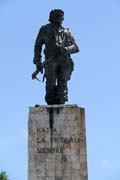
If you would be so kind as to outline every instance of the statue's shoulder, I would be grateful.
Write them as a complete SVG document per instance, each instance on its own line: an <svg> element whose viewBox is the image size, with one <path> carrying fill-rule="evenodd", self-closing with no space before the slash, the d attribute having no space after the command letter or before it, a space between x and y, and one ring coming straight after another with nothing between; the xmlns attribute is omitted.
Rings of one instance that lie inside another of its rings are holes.
<svg viewBox="0 0 120 180"><path fill-rule="evenodd" d="M71 32L70 32L69 28L65 28L64 26L64 32L67 36L71 36Z"/></svg>
<svg viewBox="0 0 120 180"><path fill-rule="evenodd" d="M65 33L69 33L69 28L63 27L65 28L63 28Z"/></svg>
<svg viewBox="0 0 120 180"><path fill-rule="evenodd" d="M51 29L51 24L49 23L45 25L43 25L43 28L46 30Z"/></svg>
<svg viewBox="0 0 120 180"><path fill-rule="evenodd" d="M45 32L45 25L42 25L39 30L39 35L43 36Z"/></svg>
<svg viewBox="0 0 120 180"><path fill-rule="evenodd" d="M74 38L69 28L64 28L64 32L66 35L67 40L71 42L71 40L74 44Z"/></svg>
<svg viewBox="0 0 120 180"><path fill-rule="evenodd" d="M46 25L42 25L40 28L41 31L44 31L46 29Z"/></svg>
<svg viewBox="0 0 120 180"><path fill-rule="evenodd" d="M48 24L44 24L46 25L42 25L39 30L39 34L42 38L43 37L47 34L48 34L49 30L50 32L49 28L50 30L50 25Z"/></svg>
<svg viewBox="0 0 120 180"><path fill-rule="evenodd" d="M49 24L43 25L41 26L41 30L45 32L46 33L50 32L52 29L50 22Z"/></svg>

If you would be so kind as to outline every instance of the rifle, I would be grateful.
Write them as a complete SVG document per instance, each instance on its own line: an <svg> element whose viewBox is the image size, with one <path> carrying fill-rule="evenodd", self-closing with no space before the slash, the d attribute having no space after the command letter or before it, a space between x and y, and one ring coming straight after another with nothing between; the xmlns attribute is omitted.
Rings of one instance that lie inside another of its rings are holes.
<svg viewBox="0 0 120 180"><path fill-rule="evenodd" d="M37 74L40 72L37 70L35 70L32 74L32 79L34 80L35 79L41 82L41 80L37 78Z"/></svg>

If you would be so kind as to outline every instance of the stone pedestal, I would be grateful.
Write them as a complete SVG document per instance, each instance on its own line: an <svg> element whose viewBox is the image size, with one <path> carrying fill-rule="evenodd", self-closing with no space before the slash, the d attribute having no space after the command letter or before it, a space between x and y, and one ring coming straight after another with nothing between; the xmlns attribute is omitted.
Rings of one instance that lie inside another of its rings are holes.
<svg viewBox="0 0 120 180"><path fill-rule="evenodd" d="M76 105L51 105L53 106L48 106L30 107L29 111L28 138L29 138L28 143L29 158L28 163L28 180L88 180L87 175L87 169L86 146L85 123L85 113L84 108L80 108Z"/></svg>

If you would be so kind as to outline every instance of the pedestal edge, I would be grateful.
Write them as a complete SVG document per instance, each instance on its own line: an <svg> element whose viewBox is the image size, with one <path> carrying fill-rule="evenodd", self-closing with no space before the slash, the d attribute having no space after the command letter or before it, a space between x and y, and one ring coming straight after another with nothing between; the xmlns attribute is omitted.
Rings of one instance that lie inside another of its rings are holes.
<svg viewBox="0 0 120 180"><path fill-rule="evenodd" d="M76 104L61 104L59 105L40 105L30 106L29 109L36 108L34 109L38 108L42 108L40 107L45 108L54 108L59 107L59 108L63 107L61 108L70 107L76 107L84 109L86 108L80 106Z"/></svg>

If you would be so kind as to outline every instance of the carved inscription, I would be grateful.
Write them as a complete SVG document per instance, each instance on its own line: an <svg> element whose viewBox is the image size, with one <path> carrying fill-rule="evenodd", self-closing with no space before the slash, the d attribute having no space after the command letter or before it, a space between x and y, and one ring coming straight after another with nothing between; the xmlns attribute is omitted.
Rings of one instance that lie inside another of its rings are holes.
<svg viewBox="0 0 120 180"><path fill-rule="evenodd" d="M37 132L40 133L44 133L42 132L48 133L50 130L50 128L43 128L39 127L41 128L37 128ZM57 134L57 131L54 127L53 130L54 134L56 132Z"/></svg>
<svg viewBox="0 0 120 180"><path fill-rule="evenodd" d="M37 148L37 153L63 153L63 147L57 147L55 148Z"/></svg>
<svg viewBox="0 0 120 180"><path fill-rule="evenodd" d="M80 138L73 137L71 136L70 138L64 137L56 138L55 136L53 139L54 143L70 143L71 142L76 143L80 142ZM38 137L37 139L37 143L42 143L47 142L49 141L44 138L42 138ZM51 139L51 138L50 137L50 139Z"/></svg>
<svg viewBox="0 0 120 180"><path fill-rule="evenodd" d="M39 127L41 128L37 128L37 140L36 138L37 146L37 153L63 153L64 145L70 143L80 143L80 138L78 137L72 137L74 136L66 137L55 137L59 134L57 134L57 130L55 128L53 129L54 135L54 137L52 137L52 141L55 143L53 144L57 147L46 147L46 143L47 145L51 140L51 138L47 138L43 137L44 134L44 136L50 132L50 129L48 128L43 128ZM44 146L42 147L41 148L41 143Z"/></svg>

